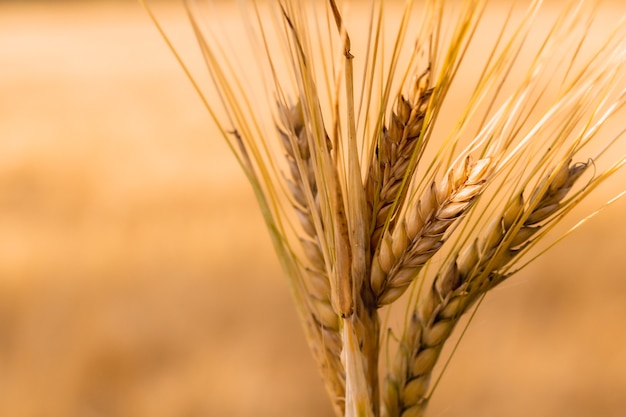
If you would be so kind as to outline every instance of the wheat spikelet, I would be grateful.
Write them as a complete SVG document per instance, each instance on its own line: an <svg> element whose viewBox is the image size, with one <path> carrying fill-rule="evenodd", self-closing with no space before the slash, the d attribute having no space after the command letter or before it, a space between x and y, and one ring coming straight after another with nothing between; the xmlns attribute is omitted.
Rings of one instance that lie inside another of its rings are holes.
<svg viewBox="0 0 626 417"><path fill-rule="evenodd" d="M500 272L520 251L543 225L562 208L562 201L571 190L576 181L588 167L588 163L564 163L552 176L536 187L532 197L526 203L521 193L510 202L503 213L486 232L479 244L476 240L460 255L456 257L437 275L419 308L414 314L401 341L395 366L385 382L385 408L387 416L417 417L423 415L428 400L427 393L433 368L446 341L463 313L483 294L503 281L508 276Z"/></svg>

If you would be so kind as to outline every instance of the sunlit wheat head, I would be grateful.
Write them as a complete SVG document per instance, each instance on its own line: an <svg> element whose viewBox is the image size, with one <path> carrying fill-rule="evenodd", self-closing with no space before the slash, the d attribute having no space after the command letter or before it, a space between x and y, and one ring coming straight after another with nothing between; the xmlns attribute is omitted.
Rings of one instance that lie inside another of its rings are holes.
<svg viewBox="0 0 626 417"><path fill-rule="evenodd" d="M481 1L340 2L339 1L238 1L238 8L217 3L184 2L208 71L207 87L188 71L212 118L249 179L292 290L305 332L338 416L422 416L440 376L432 374L443 347L462 315L478 307L484 294L520 270L589 218L567 214L624 164L623 143L626 61L626 25L617 23L614 28L594 26L595 2L570 2L556 12L536 1L504 6ZM505 7L499 22L484 18L490 7ZM600 48L589 49L587 40L591 35L604 37ZM401 325L392 327L389 317L401 317Z"/></svg>

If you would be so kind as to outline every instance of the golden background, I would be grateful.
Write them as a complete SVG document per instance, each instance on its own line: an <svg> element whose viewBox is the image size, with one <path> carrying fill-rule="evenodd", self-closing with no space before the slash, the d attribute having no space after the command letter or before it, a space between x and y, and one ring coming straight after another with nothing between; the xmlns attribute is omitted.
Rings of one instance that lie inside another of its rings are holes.
<svg viewBox="0 0 626 417"><path fill-rule="evenodd" d="M273 253L251 191L221 138L217 136L195 92L140 6L133 2L0 2L0 417L81 417L330 416L331 409L304 340L286 284ZM626 305L625 200L612 206L524 272L486 298L432 400L430 416L626 416ZM626 186L624 172L583 206L589 212ZM179 7L159 4L160 14L173 32L189 30ZM624 15L626 7L617 2L605 4L606 16ZM196 48L190 38L180 46L192 55Z"/></svg>

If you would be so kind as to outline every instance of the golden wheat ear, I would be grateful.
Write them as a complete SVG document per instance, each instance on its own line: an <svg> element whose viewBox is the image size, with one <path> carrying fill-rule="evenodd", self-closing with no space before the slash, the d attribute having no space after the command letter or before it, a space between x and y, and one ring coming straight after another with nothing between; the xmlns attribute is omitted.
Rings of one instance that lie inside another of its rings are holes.
<svg viewBox="0 0 626 417"><path fill-rule="evenodd" d="M336 1L304 2L293 0L241 2L240 15L225 13L221 2L207 12L199 2L183 1L209 73L209 92L204 91L182 61L144 0L140 0L165 38L203 100L208 112L250 181L280 261L287 276L303 328L338 417L422 417L442 374L432 375L443 348L463 314L476 308L486 293L528 265L569 232L553 235L556 225L567 220L575 207L626 164L626 155L617 152L624 130L606 139L601 128L623 119L626 97L626 25L619 25L597 49L584 56L585 40L593 27L596 2L569 2L536 45L530 42L542 4L532 0L524 10L511 6L494 37L479 42L477 37L490 8L487 0L407 2L392 14L393 2L373 0L365 15ZM445 122L455 88L470 89L456 118ZM380 314L406 305L404 325L390 329ZM480 70L473 82L462 73L468 63Z"/></svg>

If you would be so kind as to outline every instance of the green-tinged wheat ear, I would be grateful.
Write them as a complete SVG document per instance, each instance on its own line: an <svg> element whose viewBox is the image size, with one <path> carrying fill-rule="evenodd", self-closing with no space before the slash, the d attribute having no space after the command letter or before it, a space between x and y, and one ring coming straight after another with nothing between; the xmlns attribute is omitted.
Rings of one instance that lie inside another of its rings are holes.
<svg viewBox="0 0 626 417"><path fill-rule="evenodd" d="M387 417L422 417L428 401L427 393L432 372L443 346L460 318L478 298L508 277L501 272L530 241L533 235L562 209L563 200L577 180L589 165L585 163L563 164L555 174L536 187L530 199L525 201L521 192L508 204L503 213L487 230L482 239L473 241L463 252L441 268L408 325L401 339L394 365L384 383L383 415Z"/></svg>
<svg viewBox="0 0 626 417"><path fill-rule="evenodd" d="M371 287L376 295L379 306L390 304L402 295L419 271L444 243L448 229L469 209L472 203L484 189L490 174L492 165L492 158L484 158L473 164L468 156L460 168L450 170L440 183L432 182L402 220L392 231L386 231L382 237L379 250L373 255L371 277Z"/></svg>
<svg viewBox="0 0 626 417"><path fill-rule="evenodd" d="M309 143L304 125L301 106L298 104L288 107L278 103L280 122L277 127L282 142L289 171L284 178L292 198L292 204L304 233L300 239L306 262L303 273L307 295L307 301L313 325L311 331L316 337L311 347L322 372L328 390L338 414L343 414L345 393L345 371L340 359L342 347L340 331L340 319L331 305L331 287L318 235L313 217L313 212L319 212L318 190L314 174Z"/></svg>
<svg viewBox="0 0 626 417"><path fill-rule="evenodd" d="M408 181L403 184L404 178L411 178L417 164L411 162L418 146L422 146L421 135L424 130L425 117L432 90L430 83L430 69L428 69L414 82L408 98L401 95L397 99L395 111L392 112L388 127L383 127L373 160L370 165L366 181L366 198L372 214L372 228L370 242L372 252L376 249L385 228L386 222L390 219L389 227L393 226L393 215L401 206L407 190Z"/></svg>

